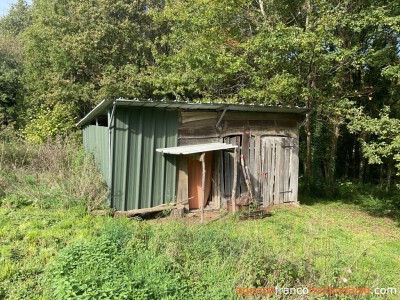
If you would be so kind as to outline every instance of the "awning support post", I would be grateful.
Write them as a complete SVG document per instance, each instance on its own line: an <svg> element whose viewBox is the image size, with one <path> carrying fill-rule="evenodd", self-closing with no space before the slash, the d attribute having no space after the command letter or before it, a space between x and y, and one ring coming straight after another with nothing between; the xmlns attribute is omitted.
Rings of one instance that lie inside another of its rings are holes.
<svg viewBox="0 0 400 300"><path fill-rule="evenodd" d="M238 172L238 161L237 148L234 148L234 172L232 188L232 194L231 198L232 212L235 213L236 213L236 191Z"/></svg>
<svg viewBox="0 0 400 300"><path fill-rule="evenodd" d="M200 160L202 164L202 184L201 201L201 223L205 222L204 221L204 213L205 195L205 175L206 171L205 166L205 153L204 151L201 155Z"/></svg>

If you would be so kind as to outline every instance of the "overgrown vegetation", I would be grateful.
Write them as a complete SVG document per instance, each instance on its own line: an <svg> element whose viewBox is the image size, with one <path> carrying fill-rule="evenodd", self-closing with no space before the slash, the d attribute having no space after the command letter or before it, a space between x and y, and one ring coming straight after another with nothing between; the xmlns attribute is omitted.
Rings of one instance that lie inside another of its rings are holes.
<svg viewBox="0 0 400 300"><path fill-rule="evenodd" d="M28 205L40 208L72 207L77 205L86 206L90 210L102 204L106 198L107 194L106 186L91 157L86 155L82 147L73 137L67 140L59 139L40 144L36 144L20 141L0 141L0 202L11 208L17 208Z"/></svg>
<svg viewBox="0 0 400 300"><path fill-rule="evenodd" d="M400 254L400 232L393 221L383 218L370 217L354 206L337 202L323 204L305 205L301 209L283 208L274 211L273 216L264 220L239 222L234 218L229 218L205 225L188 226L174 221L164 222L136 221L89 216L82 208L47 210L30 207L11 210L3 205L0 209L1 223L0 239L2 294L6 299L180 299L234 299L236 287L309 286L341 286L398 287L400 283L400 266L397 258Z"/></svg>
<svg viewBox="0 0 400 300"><path fill-rule="evenodd" d="M0 22L0 299L224 299L235 298L235 288L282 286L337 286L400 287L400 235L397 221L400 217L400 197L393 180L398 179L400 146L399 99L400 84L399 51L400 7L398 1L347 0L257 1L238 0L138 1L134 0L88 1L34 0L32 6L20 0ZM89 111L101 99L118 97L255 103L268 105L307 106L316 111L305 123L301 135L300 162L304 194L311 195L300 209L277 209L269 219L242 222L230 217L202 226L188 226L175 222L142 222L93 217L86 212L101 206L106 196L106 188L92 160L70 134L77 119Z"/></svg>
<svg viewBox="0 0 400 300"><path fill-rule="evenodd" d="M394 181L400 168L399 114L400 70L399 38L400 22L400 7L398 1L348 0L251 1L247 0L176 0L172 1L150 0L81 1L75 0L35 0L31 6L23 0L19 0L0 21L0 122L21 128L25 138L36 142L45 141L50 137L69 134L77 120L103 99L124 98L162 99L192 101L210 101L310 107L315 111L303 126L302 132L301 170L309 193L314 193L315 186L330 197L334 195L338 179L358 183L366 182L381 185L388 189L395 186Z"/></svg>
<svg viewBox="0 0 400 300"><path fill-rule="evenodd" d="M240 221L232 215L205 225L195 224L191 226L173 220L137 221L88 215L88 208L104 198L104 187L90 158L85 158L79 146L72 142L56 141L40 145L10 143L1 147L0 181L2 194L0 204L0 298L8 299L235 299L236 288L284 286L341 286L398 287L400 283L400 265L397 258L400 254L400 232L397 223L383 216L396 217L385 207L378 207L374 197L383 197L374 190L351 185L344 185L338 201L323 201L309 198L301 208L281 208L273 211L273 216L262 220ZM359 204L344 204L352 199ZM366 215L365 208L375 216Z"/></svg>

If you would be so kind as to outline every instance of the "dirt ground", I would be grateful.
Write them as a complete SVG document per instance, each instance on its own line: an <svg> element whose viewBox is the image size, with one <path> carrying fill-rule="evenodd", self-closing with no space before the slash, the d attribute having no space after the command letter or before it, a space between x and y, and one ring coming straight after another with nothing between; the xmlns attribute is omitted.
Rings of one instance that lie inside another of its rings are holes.
<svg viewBox="0 0 400 300"><path fill-rule="evenodd" d="M165 217L161 216L157 216L153 219L149 220L151 222L158 223L169 222L173 220L184 223L184 224L189 225L193 225L200 224L201 222L201 213L200 211L192 212L187 213L182 217L176 217L172 212L169 216ZM204 223L207 223L226 218L230 214L225 210L210 210L204 212Z"/></svg>
<svg viewBox="0 0 400 300"><path fill-rule="evenodd" d="M155 215L153 218L147 219L151 222L158 223L169 222L173 220L183 223L187 225L193 225L201 223L201 213L200 209L195 211L186 212L183 217L175 216L173 212L168 216L166 217L161 214ZM213 222L218 220L222 220L231 216L231 212L228 212L225 208L220 210L204 210L204 223L208 223ZM296 209L301 208L299 204L288 203L286 204L276 205L261 209L266 212L266 217L273 215L273 211L276 209L283 208L283 207L291 209Z"/></svg>

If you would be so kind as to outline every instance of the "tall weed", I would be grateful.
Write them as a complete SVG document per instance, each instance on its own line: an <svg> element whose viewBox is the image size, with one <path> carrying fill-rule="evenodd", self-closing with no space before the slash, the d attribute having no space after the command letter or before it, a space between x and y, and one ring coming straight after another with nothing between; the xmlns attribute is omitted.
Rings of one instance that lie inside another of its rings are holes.
<svg viewBox="0 0 400 300"><path fill-rule="evenodd" d="M24 141L0 142L0 202L14 208L22 205L31 204L42 208L57 207L68 207L72 205L81 204L87 205L89 209L93 209L101 204L106 197L106 188L105 183L98 171L92 157L86 156L81 145L75 139L56 139L42 144L34 144Z"/></svg>

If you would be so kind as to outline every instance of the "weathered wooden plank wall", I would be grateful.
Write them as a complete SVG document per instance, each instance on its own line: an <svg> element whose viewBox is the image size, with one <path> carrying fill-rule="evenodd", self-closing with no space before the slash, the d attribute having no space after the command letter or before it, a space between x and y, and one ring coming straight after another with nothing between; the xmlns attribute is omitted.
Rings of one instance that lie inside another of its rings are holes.
<svg viewBox="0 0 400 300"><path fill-rule="evenodd" d="M242 136L245 129L250 131L252 136L286 136L296 138L298 137L298 123L302 120L300 116L295 114L252 113L242 112L226 112L217 129L216 125L222 112L207 112L201 111L197 112L188 112L182 111L180 114L180 122L178 130L178 135L179 145L187 145L221 141L221 138L227 136Z"/></svg>
<svg viewBox="0 0 400 300"><path fill-rule="evenodd" d="M251 182L255 199L265 206L293 201L297 201L298 155L298 127L303 119L301 115L293 114L235 112L226 112L219 124L218 128L216 127L222 112L186 111L181 111L178 132L178 145L190 145L217 142L223 142L240 146L238 150L238 155L243 155L245 162L249 169ZM217 208L231 197L233 177L233 157L231 153L225 151L215 154L215 159L211 201ZM181 162L183 170L178 173L178 201L186 196L188 180L182 172L185 172L185 164ZM238 164L238 181L236 191L236 197L247 195L247 189L241 165Z"/></svg>
<svg viewBox="0 0 400 300"><path fill-rule="evenodd" d="M263 191L263 202L264 206L297 201L298 177L298 140L293 138L285 137L261 137L262 157L265 163L262 166L264 175L261 181L261 188Z"/></svg>

